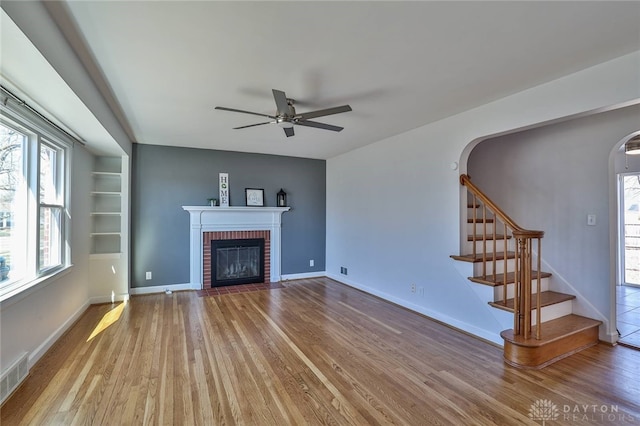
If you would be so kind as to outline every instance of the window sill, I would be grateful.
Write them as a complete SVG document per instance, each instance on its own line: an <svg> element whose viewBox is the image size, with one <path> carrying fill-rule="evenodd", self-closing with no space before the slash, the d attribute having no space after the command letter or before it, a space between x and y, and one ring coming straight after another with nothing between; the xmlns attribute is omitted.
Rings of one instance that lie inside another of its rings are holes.
<svg viewBox="0 0 640 426"><path fill-rule="evenodd" d="M63 277L70 273L74 265L68 265L45 276L39 277L30 281L20 282L7 286L6 288L0 289L0 308L6 308L11 305L18 302L58 279Z"/></svg>

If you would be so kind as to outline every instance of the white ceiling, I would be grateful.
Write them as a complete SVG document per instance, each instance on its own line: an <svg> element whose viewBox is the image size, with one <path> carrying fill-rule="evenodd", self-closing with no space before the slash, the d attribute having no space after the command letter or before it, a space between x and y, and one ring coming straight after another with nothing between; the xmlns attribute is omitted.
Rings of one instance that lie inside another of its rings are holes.
<svg viewBox="0 0 640 426"><path fill-rule="evenodd" d="M125 115L134 141L138 143L265 153L325 159L475 107L550 80L640 49L640 2L346 2L105 1L71 1L66 3L80 39L87 47L107 83ZM233 131L234 127L265 121L262 117L214 110L217 105L274 115L273 88L285 91L287 96L296 100L298 113L350 103L354 111L315 120L345 127L341 133L296 126L296 136L287 139L279 127L268 125Z"/></svg>

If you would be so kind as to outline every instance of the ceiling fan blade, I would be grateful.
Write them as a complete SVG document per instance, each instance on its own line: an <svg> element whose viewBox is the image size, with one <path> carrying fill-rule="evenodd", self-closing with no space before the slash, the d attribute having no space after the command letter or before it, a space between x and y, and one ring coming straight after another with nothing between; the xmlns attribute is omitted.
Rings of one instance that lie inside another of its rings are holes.
<svg viewBox="0 0 640 426"><path fill-rule="evenodd" d="M276 119L276 117L270 115L254 112L242 110L231 108L216 106L215 109L220 110L249 114L261 116L266 117L273 119Z"/></svg>
<svg viewBox="0 0 640 426"><path fill-rule="evenodd" d="M268 124L272 124L276 122L268 121L270 122L264 122L253 124L242 126L234 128L232 129L242 129L256 126Z"/></svg>
<svg viewBox="0 0 640 426"><path fill-rule="evenodd" d="M282 91L274 89L272 89L273 94L274 98L277 108L278 114L288 114L289 112L289 105L287 101L286 94Z"/></svg>
<svg viewBox="0 0 640 426"><path fill-rule="evenodd" d="M294 130L291 126L291 128L285 128L287 127L283 128L283 129L287 137L295 136L294 135Z"/></svg>
<svg viewBox="0 0 640 426"><path fill-rule="evenodd" d="M336 126L323 123L316 122L307 120L303 120L295 122L295 124L310 127L334 131L338 132L344 129L343 127Z"/></svg>
<svg viewBox="0 0 640 426"><path fill-rule="evenodd" d="M324 116L335 114L352 111L352 108L348 105L341 106L320 110L303 113L296 116L304 120Z"/></svg>

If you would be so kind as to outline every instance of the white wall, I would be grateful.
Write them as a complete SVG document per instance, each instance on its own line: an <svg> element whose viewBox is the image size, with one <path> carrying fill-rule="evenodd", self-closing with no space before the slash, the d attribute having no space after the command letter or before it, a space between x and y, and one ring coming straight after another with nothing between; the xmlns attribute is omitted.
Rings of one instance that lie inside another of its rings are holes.
<svg viewBox="0 0 640 426"><path fill-rule="evenodd" d="M476 184L521 226L546 232L542 242L543 261L547 266L545 270L553 273L550 289L580 296L574 304L574 312L608 321L611 316L610 296L611 286L609 278L612 266L609 254L617 248L610 244L609 223L617 217L609 215L609 154L618 148L622 139L640 128L640 105L635 105L485 141L476 146L469 157L469 173ZM596 214L596 226L586 226L587 214ZM608 331L615 334L615 322ZM625 156L621 151L616 157Z"/></svg>
<svg viewBox="0 0 640 426"><path fill-rule="evenodd" d="M93 155L77 144L73 150L73 173L71 179L71 194L72 200L71 221L72 267L69 272L3 302L0 306L0 371L3 371L25 352L29 354L29 362L31 367L88 306L89 295L90 209L90 187Z"/></svg>
<svg viewBox="0 0 640 426"><path fill-rule="evenodd" d="M640 52L636 52L494 102L328 160L327 165L327 273L331 277L423 313L485 338L498 342L503 325L476 296L467 279L449 255L459 253L461 220L459 173L466 173L466 160L474 143L489 136L507 133L572 115L640 99ZM424 288L424 296L410 292L411 282ZM348 276L340 275L340 266L348 267ZM460 162L459 170L451 170L452 162Z"/></svg>

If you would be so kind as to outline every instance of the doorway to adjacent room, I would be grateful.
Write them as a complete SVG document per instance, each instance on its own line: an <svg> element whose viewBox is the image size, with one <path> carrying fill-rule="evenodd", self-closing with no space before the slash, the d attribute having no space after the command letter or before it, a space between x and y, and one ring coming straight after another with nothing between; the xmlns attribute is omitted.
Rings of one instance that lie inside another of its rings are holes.
<svg viewBox="0 0 640 426"><path fill-rule="evenodd" d="M620 334L618 343L640 347L640 173L620 174L620 196L619 257L619 281L616 291L617 315L617 327Z"/></svg>

